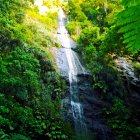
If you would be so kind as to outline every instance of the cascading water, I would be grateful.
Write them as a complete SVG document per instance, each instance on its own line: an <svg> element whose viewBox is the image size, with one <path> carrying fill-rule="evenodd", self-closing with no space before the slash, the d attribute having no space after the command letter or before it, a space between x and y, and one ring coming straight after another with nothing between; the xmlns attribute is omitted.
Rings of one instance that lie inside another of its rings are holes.
<svg viewBox="0 0 140 140"><path fill-rule="evenodd" d="M68 70L69 85L70 99L71 110L73 118L75 128L76 136L77 134L77 139L84 140L86 140L86 130L87 132L85 121L84 123L83 112L82 106L79 101L78 87L77 82L78 79L77 78L78 73L82 73L83 74L85 73L85 69L84 68L81 64L77 55L71 48L71 44L69 36L65 27L64 21L65 19L65 15L62 9L60 9L58 16L59 21L58 38L58 39L60 43L63 48L64 53L65 53L69 69L68 67L67 71Z"/></svg>
<svg viewBox="0 0 140 140"><path fill-rule="evenodd" d="M65 120L69 120L73 125L75 129L76 136L76 140L119 140L115 136L110 127L104 124L104 117L102 113L102 108L106 107L108 105L100 100L98 99L96 95L99 94L95 89L93 89L92 83L90 80L91 75L88 73L82 65L78 56L76 52L75 52L71 49L75 47L74 42L70 38L66 29L65 26L66 17L62 9L60 9L58 17L59 21L58 26L59 24L59 27L57 32L58 40L61 45L61 48L57 48L56 51L56 59L60 73L65 79L67 84L67 87L68 91L62 101L62 116ZM126 76L133 80L133 87L136 87L138 80L135 76L134 74L134 70L127 62L122 59L119 60L120 65L119 65L123 70L124 73L127 74ZM139 88L138 91L139 93Z"/></svg>
<svg viewBox="0 0 140 140"><path fill-rule="evenodd" d="M74 42L70 38L66 29L65 26L66 17L62 9L60 9L58 16L59 21L58 25L59 25L57 33L59 43L60 43L62 47L57 49L56 54L56 59L58 67L60 71L60 74L64 77L67 82L68 86L68 92L62 101L62 117L71 121L75 129L76 136L76 140L114 140L114 137L112 132L110 128L107 126L103 124L102 112L101 109L104 105L104 103L99 100L96 96L96 92L92 87L92 85L90 81L90 75L85 69L82 65L79 58L77 53L71 49L75 47Z"/></svg>

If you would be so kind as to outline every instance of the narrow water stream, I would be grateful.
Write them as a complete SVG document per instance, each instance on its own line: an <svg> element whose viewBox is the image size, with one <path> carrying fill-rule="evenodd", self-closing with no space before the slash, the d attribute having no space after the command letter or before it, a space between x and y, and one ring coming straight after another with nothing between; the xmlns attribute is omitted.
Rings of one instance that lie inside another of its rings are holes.
<svg viewBox="0 0 140 140"><path fill-rule="evenodd" d="M66 57L67 58L60 58L63 59L67 59L64 61L67 61L68 67L67 71L69 82L70 101L71 111L73 118L75 129L76 134L77 136L77 140L87 140L87 130L86 125L84 121L83 114L83 109L81 104L79 101L78 85L77 82L78 82L77 75L80 73L84 74L85 73L85 69L84 68L80 62L78 57L76 53L71 49L71 41L69 37L68 33L65 27L64 21L66 17L62 9L61 8L58 15L59 21L58 26L59 24L58 33L58 39L60 43L63 48L63 53L65 53ZM65 66L61 66L61 69L64 69ZM60 67L60 64L59 65Z"/></svg>

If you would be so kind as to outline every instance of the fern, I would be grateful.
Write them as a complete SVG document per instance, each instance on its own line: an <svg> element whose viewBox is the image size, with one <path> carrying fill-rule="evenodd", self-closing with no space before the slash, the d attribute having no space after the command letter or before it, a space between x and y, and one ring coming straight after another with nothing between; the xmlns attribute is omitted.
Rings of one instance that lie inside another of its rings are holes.
<svg viewBox="0 0 140 140"><path fill-rule="evenodd" d="M130 7L133 6L140 4L140 0L123 0L122 3L122 5Z"/></svg>
<svg viewBox="0 0 140 140"><path fill-rule="evenodd" d="M119 33L123 33L123 37L124 39L123 43L126 43L127 45L128 50L134 54L139 52L140 50L140 11L139 13L140 9L140 0L123 0L122 3L125 7L127 7L126 9L120 12L117 16L118 20L117 22L117 26L120 26Z"/></svg>

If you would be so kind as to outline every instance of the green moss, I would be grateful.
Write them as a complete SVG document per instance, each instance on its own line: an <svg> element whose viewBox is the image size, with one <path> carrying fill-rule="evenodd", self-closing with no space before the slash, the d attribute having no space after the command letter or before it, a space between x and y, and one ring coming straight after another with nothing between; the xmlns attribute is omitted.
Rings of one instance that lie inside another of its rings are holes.
<svg viewBox="0 0 140 140"><path fill-rule="evenodd" d="M138 62L132 62L133 67L140 70L140 63Z"/></svg>

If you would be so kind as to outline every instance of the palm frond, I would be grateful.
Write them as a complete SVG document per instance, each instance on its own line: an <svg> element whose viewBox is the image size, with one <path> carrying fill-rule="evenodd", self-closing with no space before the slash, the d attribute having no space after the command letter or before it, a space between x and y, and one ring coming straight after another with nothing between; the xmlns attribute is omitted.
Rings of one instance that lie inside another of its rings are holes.
<svg viewBox="0 0 140 140"><path fill-rule="evenodd" d="M127 44L127 46L128 50L132 52L132 53L136 53L140 51L140 0L123 0L123 3L127 6L129 7L127 8L121 12L117 15L118 20L116 24L118 26L120 26L119 33L123 33L124 42L123 40L123 42ZM131 3L131 7L130 5Z"/></svg>

